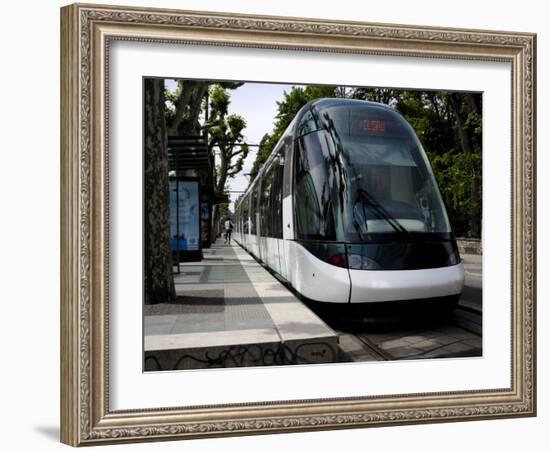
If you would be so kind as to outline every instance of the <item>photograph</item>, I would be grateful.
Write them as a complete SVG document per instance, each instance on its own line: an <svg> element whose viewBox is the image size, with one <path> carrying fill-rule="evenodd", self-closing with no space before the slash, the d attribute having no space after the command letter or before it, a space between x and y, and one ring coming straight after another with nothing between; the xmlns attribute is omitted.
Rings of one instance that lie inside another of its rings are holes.
<svg viewBox="0 0 550 450"><path fill-rule="evenodd" d="M427 27L417 15L412 21L377 22L316 15L304 10L295 17L163 8L73 4L60 10L60 237L60 440L73 446L394 426L413 425L530 417L537 414L536 295L536 35L527 27L463 28L435 20Z"/></svg>
<svg viewBox="0 0 550 450"><path fill-rule="evenodd" d="M63 0L30 0L3 4L2 41L2 243L2 447L8 450L61 450L71 448L138 450L517 450L547 449L550 424L550 330L543 323L550 314L550 260L550 204L544 197L550 190L550 126L550 17L545 2L457 2L393 0L389 2L265 0L105 0L78 4Z"/></svg>
<svg viewBox="0 0 550 450"><path fill-rule="evenodd" d="M273 83L246 81L143 77L143 246L143 365L145 371L177 370L334 363L358 363L418 359L482 357L482 268L483 240L482 187L483 95L479 92L422 90L382 87Z"/></svg>

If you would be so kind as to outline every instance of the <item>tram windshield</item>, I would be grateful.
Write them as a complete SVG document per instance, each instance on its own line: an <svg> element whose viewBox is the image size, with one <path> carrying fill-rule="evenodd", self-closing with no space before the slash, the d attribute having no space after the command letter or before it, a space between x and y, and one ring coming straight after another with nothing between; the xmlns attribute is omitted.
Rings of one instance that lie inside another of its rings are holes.
<svg viewBox="0 0 550 450"><path fill-rule="evenodd" d="M296 173L297 179L296 187L298 232L302 223L308 228L302 238L329 240L364 241L374 233L450 233L450 227L443 203L427 158L414 132L402 117L388 109L358 104L335 104L318 109L318 115L308 115L310 125L301 129L308 130L298 140L298 152ZM318 219L306 223L305 213ZM306 190L301 194L301 184Z"/></svg>

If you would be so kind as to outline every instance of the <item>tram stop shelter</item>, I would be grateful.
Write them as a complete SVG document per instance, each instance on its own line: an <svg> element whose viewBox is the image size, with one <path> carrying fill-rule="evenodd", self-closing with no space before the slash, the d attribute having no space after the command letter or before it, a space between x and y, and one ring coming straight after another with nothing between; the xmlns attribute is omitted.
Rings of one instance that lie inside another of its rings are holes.
<svg viewBox="0 0 550 450"><path fill-rule="evenodd" d="M229 201L227 195L215 193L213 171L214 163L212 153L208 150L207 137L190 135L188 136L169 136L167 150L169 175L170 179L170 202L172 249L174 265L184 261L200 261L202 257L202 250L209 248L214 238L212 231L212 206Z"/></svg>

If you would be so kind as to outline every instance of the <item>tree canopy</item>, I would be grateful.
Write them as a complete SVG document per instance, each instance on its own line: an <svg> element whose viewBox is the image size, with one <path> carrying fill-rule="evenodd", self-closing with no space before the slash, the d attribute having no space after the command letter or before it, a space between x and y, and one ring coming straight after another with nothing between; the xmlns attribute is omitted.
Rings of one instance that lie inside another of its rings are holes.
<svg viewBox="0 0 550 450"><path fill-rule="evenodd" d="M230 91L243 85L243 82L222 82L203 80L177 80L175 91L165 90L166 105L165 110L166 125L168 136L199 136L208 132L208 147L211 154L217 153L219 162L214 171L215 179L214 188L218 194L223 193L227 179L235 176L242 168L243 163L248 153L248 147L244 141L242 132L246 126L246 120L242 117L228 112L230 103Z"/></svg>
<svg viewBox="0 0 550 450"><path fill-rule="evenodd" d="M216 168L216 191L220 193L224 191L227 179L233 177L242 170L243 163L248 154L249 148L242 133L246 126L246 120L241 116L227 113L230 102L230 96L227 89L217 84L211 88L210 99L210 116L209 120L205 125L209 132L209 147L213 152L216 147L219 151L219 164Z"/></svg>

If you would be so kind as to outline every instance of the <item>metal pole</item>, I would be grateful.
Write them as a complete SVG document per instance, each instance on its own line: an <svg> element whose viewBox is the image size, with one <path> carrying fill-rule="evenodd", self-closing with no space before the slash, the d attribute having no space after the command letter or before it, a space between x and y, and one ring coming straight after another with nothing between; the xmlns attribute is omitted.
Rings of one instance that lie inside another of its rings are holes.
<svg viewBox="0 0 550 450"><path fill-rule="evenodd" d="M180 238L179 215L179 181L177 175L176 178L176 229L177 227L176 233L177 255L177 263L178 261L177 270L178 275L180 272L181 253L180 246Z"/></svg>

